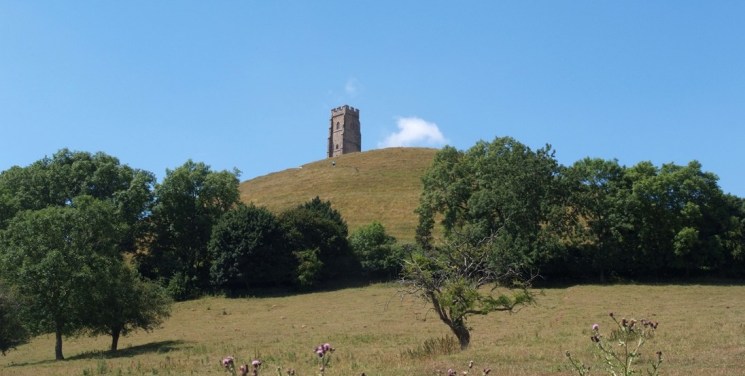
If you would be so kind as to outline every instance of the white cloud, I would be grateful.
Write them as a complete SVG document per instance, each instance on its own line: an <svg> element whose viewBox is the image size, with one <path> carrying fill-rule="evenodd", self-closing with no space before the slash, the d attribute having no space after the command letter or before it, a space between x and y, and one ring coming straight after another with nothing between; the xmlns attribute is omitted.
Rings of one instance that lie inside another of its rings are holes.
<svg viewBox="0 0 745 376"><path fill-rule="evenodd" d="M353 78L349 78L351 79L348 79L345 85L344 89L347 95L349 95L353 97L358 93L359 89L359 85L357 79Z"/></svg>
<svg viewBox="0 0 745 376"><path fill-rule="evenodd" d="M443 135L435 123L428 122L423 119L415 117L402 117L397 119L397 125L400 131L388 135L385 140L379 143L377 147L384 148L389 147L412 146L441 146L449 142Z"/></svg>

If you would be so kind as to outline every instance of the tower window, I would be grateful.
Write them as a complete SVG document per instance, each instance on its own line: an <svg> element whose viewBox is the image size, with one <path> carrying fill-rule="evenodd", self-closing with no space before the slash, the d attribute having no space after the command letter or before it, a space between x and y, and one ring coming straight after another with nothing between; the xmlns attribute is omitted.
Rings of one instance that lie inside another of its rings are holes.
<svg viewBox="0 0 745 376"><path fill-rule="evenodd" d="M337 130L340 129L340 124L338 121L336 124L336 128Z"/></svg>

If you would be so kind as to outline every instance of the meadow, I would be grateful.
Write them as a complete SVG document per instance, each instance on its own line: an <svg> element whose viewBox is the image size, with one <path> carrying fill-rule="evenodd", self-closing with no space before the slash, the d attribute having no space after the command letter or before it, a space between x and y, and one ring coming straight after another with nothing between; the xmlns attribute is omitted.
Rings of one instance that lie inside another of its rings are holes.
<svg viewBox="0 0 745 376"><path fill-rule="evenodd" d="M318 375L318 361L313 348L328 341L335 348L326 375L438 375L450 368L465 370L469 361L475 362L471 375L480 375L483 367L492 368L490 375L571 375L565 355L566 350L587 363L592 363L591 325L598 322L602 331L612 325L608 312L614 312L617 317L646 318L660 322L657 334L644 348L645 357L653 356L656 351L663 351L662 375L739 375L745 373L745 287L721 285L653 285L577 286L539 290L537 303L513 314L497 313L471 319L473 340L469 349L448 354L424 349L424 342L436 342L449 335L448 329L429 310L425 303L412 297L400 297L397 284L376 284L370 286L288 296L231 298L211 297L176 304L171 318L159 329L151 333L137 332L121 339L121 350L115 354L106 353L109 337L70 337L63 342L66 361L54 361L53 336L41 336L0 358L0 375L228 375L219 363L224 356L233 355L240 364L257 358L263 360L262 375L277 375L277 369L296 369L296 375Z"/></svg>

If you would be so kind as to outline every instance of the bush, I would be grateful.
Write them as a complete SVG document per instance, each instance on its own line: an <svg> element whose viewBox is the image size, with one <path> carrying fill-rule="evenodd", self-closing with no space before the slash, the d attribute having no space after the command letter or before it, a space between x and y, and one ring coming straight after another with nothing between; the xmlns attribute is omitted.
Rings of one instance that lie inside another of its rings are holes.
<svg viewBox="0 0 745 376"><path fill-rule="evenodd" d="M360 228L353 233L349 238L349 243L352 250L360 264L363 271L369 275L377 277L389 277L397 275L400 272L402 259L400 253L400 248L396 246L396 239L386 233L383 225L376 221L368 225Z"/></svg>

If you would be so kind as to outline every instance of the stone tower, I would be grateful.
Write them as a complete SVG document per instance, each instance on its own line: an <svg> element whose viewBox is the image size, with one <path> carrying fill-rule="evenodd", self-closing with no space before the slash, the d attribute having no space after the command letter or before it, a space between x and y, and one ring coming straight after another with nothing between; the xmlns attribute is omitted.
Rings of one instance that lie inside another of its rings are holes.
<svg viewBox="0 0 745 376"><path fill-rule="evenodd" d="M347 105L332 109L330 122L328 142L328 157L331 158L341 155L361 151L361 137L359 115L359 110Z"/></svg>

